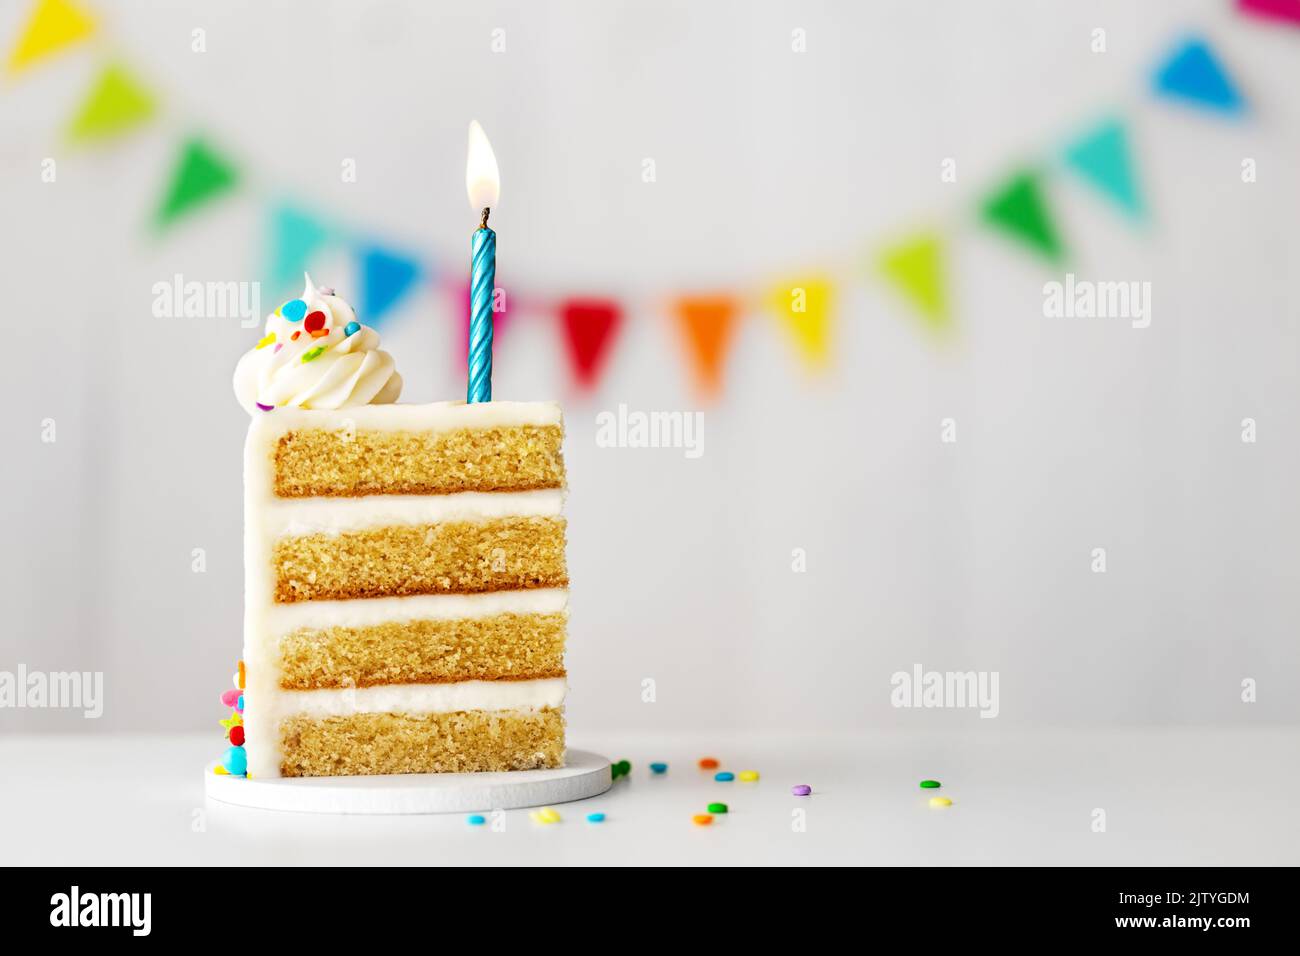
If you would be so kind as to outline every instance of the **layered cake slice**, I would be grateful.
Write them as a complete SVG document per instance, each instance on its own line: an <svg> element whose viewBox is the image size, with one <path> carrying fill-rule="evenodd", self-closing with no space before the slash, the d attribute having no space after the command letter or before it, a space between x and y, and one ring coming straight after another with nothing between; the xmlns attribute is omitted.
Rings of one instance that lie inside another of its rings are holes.
<svg viewBox="0 0 1300 956"><path fill-rule="evenodd" d="M561 412L555 403L368 404L396 399L391 359L378 349L378 334L358 324L346 302L309 284L302 298L283 305L268 321L267 337L240 365L235 388L254 415L245 447L245 535L246 607L240 735L248 774L254 777L517 770L562 766L564 758L565 643L567 594Z"/></svg>

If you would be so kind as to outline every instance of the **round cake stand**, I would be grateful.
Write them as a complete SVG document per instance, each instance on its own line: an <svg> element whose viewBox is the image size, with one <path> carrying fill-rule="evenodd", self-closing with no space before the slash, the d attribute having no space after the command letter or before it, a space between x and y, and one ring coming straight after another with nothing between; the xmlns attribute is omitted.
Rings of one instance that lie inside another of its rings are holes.
<svg viewBox="0 0 1300 956"><path fill-rule="evenodd" d="M558 804L600 795L612 786L611 765L609 759L583 750L568 750L564 768L508 772L427 774L250 779L216 774L210 764L205 773L205 795L219 802L252 808L307 813L382 814L416 814L491 811Z"/></svg>

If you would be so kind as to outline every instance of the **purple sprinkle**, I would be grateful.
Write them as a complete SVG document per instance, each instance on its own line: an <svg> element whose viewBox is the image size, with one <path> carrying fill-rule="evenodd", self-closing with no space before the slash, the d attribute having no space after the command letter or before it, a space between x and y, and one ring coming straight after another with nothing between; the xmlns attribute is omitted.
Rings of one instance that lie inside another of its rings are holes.
<svg viewBox="0 0 1300 956"><path fill-rule="evenodd" d="M270 411L274 409L275 405L268 405L256 402L258 408L264 411Z"/></svg>
<svg viewBox="0 0 1300 956"><path fill-rule="evenodd" d="M801 784L793 787L791 791L794 796L807 796L811 794L812 788L808 785Z"/></svg>
<svg viewBox="0 0 1300 956"><path fill-rule="evenodd" d="M335 289L332 287L320 287L318 291L324 295L331 296L335 295Z"/></svg>

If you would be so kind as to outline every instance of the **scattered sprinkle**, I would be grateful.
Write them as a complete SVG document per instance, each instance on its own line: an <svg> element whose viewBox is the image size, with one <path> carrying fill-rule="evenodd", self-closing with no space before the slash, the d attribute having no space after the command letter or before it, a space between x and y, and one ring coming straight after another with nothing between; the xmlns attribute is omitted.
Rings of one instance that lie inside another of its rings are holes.
<svg viewBox="0 0 1300 956"><path fill-rule="evenodd" d="M749 782L753 782L759 780L759 774L757 771L749 770L739 772L738 778L740 781Z"/></svg>
<svg viewBox="0 0 1300 956"><path fill-rule="evenodd" d="M219 775L228 775L229 772L222 765L218 765L213 768L214 774Z"/></svg>
<svg viewBox="0 0 1300 956"><path fill-rule="evenodd" d="M283 343L277 343L272 353L276 353L283 348Z"/></svg>
<svg viewBox="0 0 1300 956"><path fill-rule="evenodd" d="M547 824L551 824L561 822L561 816L554 808L548 807L543 807L538 810L530 812L530 816L535 822Z"/></svg>
<svg viewBox="0 0 1300 956"><path fill-rule="evenodd" d="M709 826L713 821L713 816L709 814L697 814L692 817L693 823L700 826Z"/></svg>
<svg viewBox="0 0 1300 956"><path fill-rule="evenodd" d="M222 705L230 707L234 707L240 695L239 689L231 689L222 693L220 698Z"/></svg>
<svg viewBox="0 0 1300 956"><path fill-rule="evenodd" d="M726 771L722 771L715 774L714 777L715 781L722 782L729 782L734 780L735 776L732 772Z"/></svg>
<svg viewBox="0 0 1300 956"><path fill-rule="evenodd" d="M246 668L244 660L239 660L237 666L237 677L238 675L237 685L241 690L245 688L246 676Z"/></svg>
<svg viewBox="0 0 1300 956"><path fill-rule="evenodd" d="M307 305L302 299L296 299L285 303L279 310L282 316L290 321L295 322L302 320L306 314Z"/></svg>
<svg viewBox="0 0 1300 956"><path fill-rule="evenodd" d="M927 779L921 781L919 785L921 789L936 789L941 787L941 783L936 780Z"/></svg>
<svg viewBox="0 0 1300 956"><path fill-rule="evenodd" d="M587 814L586 819L588 823L601 823L605 821L606 817L605 813L601 812L594 812Z"/></svg>
<svg viewBox="0 0 1300 956"><path fill-rule="evenodd" d="M303 325L306 330L310 333L324 328L326 320L326 316L324 312L316 310L306 315Z"/></svg>
<svg viewBox="0 0 1300 956"><path fill-rule="evenodd" d="M318 358L325 350L325 346L319 346L312 348L303 353L301 361L304 364Z"/></svg>
<svg viewBox="0 0 1300 956"><path fill-rule="evenodd" d="M724 814L728 812L728 808L727 804L719 802L716 802L708 804L707 809L710 814Z"/></svg>
<svg viewBox="0 0 1300 956"><path fill-rule="evenodd" d="M232 775L244 774L247 769L247 761L245 751L242 746L232 746L227 749L222 764L227 772Z"/></svg>
<svg viewBox="0 0 1300 956"><path fill-rule="evenodd" d="M351 321L345 326L344 331L345 336L349 337L357 333L361 327L359 323L355 321Z"/></svg>
<svg viewBox="0 0 1300 956"><path fill-rule="evenodd" d="M274 410L274 406L257 402L255 403L260 410L268 412ZM280 347L277 344L277 351Z"/></svg>
<svg viewBox="0 0 1300 956"><path fill-rule="evenodd" d="M235 705L235 708L238 713L242 715L244 708L244 697L242 693L241 693Z"/></svg>
<svg viewBox="0 0 1300 956"><path fill-rule="evenodd" d="M929 806L933 808L939 808L950 807L952 804L952 800L945 797L932 797L929 801Z"/></svg>
<svg viewBox="0 0 1300 956"><path fill-rule="evenodd" d="M301 330L297 330L292 333L291 337L291 341L297 341L301 334Z"/></svg>
<svg viewBox="0 0 1300 956"><path fill-rule="evenodd" d="M629 761L625 760L621 760L611 765L611 769L612 779L617 779L622 776L626 776L630 773L631 765Z"/></svg>
<svg viewBox="0 0 1300 956"><path fill-rule="evenodd" d="M260 349L268 345L276 343L276 336L274 332L270 332L257 342L256 349Z"/></svg>
<svg viewBox="0 0 1300 956"><path fill-rule="evenodd" d="M231 744L237 746L243 746L245 742L245 731L243 725L234 725L229 729L228 737Z"/></svg>
<svg viewBox="0 0 1300 956"><path fill-rule="evenodd" d="M668 767L667 763L660 762L650 763L649 767L652 773L658 775L666 773Z"/></svg>
<svg viewBox="0 0 1300 956"><path fill-rule="evenodd" d="M716 758L708 757L704 757L699 760L698 765L701 769L715 769L719 766L719 762Z"/></svg>
<svg viewBox="0 0 1300 956"><path fill-rule="evenodd" d="M472 814L467 817L467 824L475 826L480 826L486 824L486 819L483 815L477 814Z"/></svg>
<svg viewBox="0 0 1300 956"><path fill-rule="evenodd" d="M314 330L310 334L313 339L328 337L330 334L330 329Z"/></svg>
<svg viewBox="0 0 1300 956"><path fill-rule="evenodd" d="M793 796L807 796L811 794L812 789L809 785L801 784L792 787L791 791Z"/></svg>

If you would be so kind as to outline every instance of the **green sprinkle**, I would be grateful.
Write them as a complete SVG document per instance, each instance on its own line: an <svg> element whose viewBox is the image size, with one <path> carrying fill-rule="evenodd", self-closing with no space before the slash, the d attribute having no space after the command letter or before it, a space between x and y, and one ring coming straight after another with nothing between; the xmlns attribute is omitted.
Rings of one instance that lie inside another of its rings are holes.
<svg viewBox="0 0 1300 956"><path fill-rule="evenodd" d="M304 364L317 358L325 351L325 347L319 346L306 351L303 355L301 360Z"/></svg>
<svg viewBox="0 0 1300 956"><path fill-rule="evenodd" d="M941 783L939 781L927 779L920 782L920 787L924 789L935 789L941 787Z"/></svg>
<svg viewBox="0 0 1300 956"><path fill-rule="evenodd" d="M708 812L712 814L724 814L728 812L728 806L724 803L710 803L707 808Z"/></svg>

